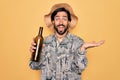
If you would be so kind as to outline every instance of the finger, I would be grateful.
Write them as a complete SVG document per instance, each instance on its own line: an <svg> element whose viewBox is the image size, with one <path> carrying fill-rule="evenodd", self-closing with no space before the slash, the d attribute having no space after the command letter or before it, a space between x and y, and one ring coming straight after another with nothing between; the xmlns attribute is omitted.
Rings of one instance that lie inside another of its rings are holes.
<svg viewBox="0 0 120 80"><path fill-rule="evenodd" d="M95 43L95 41L90 42L93 43Z"/></svg>
<svg viewBox="0 0 120 80"><path fill-rule="evenodd" d="M103 40L99 42L101 45L106 41L104 40Z"/></svg>
<svg viewBox="0 0 120 80"><path fill-rule="evenodd" d="M31 47L29 50L32 54L34 51Z"/></svg>
<svg viewBox="0 0 120 80"><path fill-rule="evenodd" d="M31 45L34 46L37 44L34 42L32 42Z"/></svg>
<svg viewBox="0 0 120 80"><path fill-rule="evenodd" d="M101 41L99 41L96 46L98 46L102 45L105 41L103 40Z"/></svg>
<svg viewBox="0 0 120 80"><path fill-rule="evenodd" d="M31 46L31 49L34 49L32 50L36 49L36 46Z"/></svg>
<svg viewBox="0 0 120 80"><path fill-rule="evenodd" d="M103 43L105 43L105 40L100 41Z"/></svg>

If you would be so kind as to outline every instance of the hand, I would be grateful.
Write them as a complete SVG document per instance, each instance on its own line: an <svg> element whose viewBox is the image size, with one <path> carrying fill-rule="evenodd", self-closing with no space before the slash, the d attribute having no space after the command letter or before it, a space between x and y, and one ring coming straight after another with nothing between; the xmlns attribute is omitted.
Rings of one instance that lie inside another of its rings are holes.
<svg viewBox="0 0 120 80"><path fill-rule="evenodd" d="M93 41L91 42L87 42L82 45L81 50L85 50L85 49L93 47L97 47L101 45L106 41L104 40L97 42Z"/></svg>
<svg viewBox="0 0 120 80"><path fill-rule="evenodd" d="M34 40L34 37L33 40L32 40L30 49L29 49L31 53L34 53L36 49L36 45L37 45ZM42 47L43 49L44 47L44 43Z"/></svg>
<svg viewBox="0 0 120 80"><path fill-rule="evenodd" d="M36 44L34 40L34 37L31 43L30 50L31 53L35 52L36 48Z"/></svg>

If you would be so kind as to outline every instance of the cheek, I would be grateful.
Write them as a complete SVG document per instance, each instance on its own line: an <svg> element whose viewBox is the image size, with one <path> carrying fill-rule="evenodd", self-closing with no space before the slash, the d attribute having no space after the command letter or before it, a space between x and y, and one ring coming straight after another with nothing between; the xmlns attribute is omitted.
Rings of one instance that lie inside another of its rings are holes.
<svg viewBox="0 0 120 80"><path fill-rule="evenodd" d="M56 22L52 22L53 26L56 26Z"/></svg>
<svg viewBox="0 0 120 80"><path fill-rule="evenodd" d="M54 25L58 25L60 23L58 21L54 21L53 24Z"/></svg>
<svg viewBox="0 0 120 80"><path fill-rule="evenodd" d="M62 23L66 26L70 23L67 22Z"/></svg>

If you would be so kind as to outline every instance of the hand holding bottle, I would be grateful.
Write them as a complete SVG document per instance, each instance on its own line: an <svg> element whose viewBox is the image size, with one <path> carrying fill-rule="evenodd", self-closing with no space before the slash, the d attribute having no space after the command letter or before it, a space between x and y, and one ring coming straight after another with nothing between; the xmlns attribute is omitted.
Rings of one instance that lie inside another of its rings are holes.
<svg viewBox="0 0 120 80"><path fill-rule="evenodd" d="M36 44L34 40L34 37L31 43L30 49L30 53L34 53L36 49Z"/></svg>
<svg viewBox="0 0 120 80"><path fill-rule="evenodd" d="M30 53L34 53L36 49L36 44L34 40L34 37L31 43L30 50L29 48ZM44 44L43 43L42 48L44 48Z"/></svg>

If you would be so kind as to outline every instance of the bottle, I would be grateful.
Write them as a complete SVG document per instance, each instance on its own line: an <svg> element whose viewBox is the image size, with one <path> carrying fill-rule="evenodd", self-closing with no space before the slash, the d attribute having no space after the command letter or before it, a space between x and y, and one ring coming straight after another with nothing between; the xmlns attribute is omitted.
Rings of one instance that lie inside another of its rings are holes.
<svg viewBox="0 0 120 80"><path fill-rule="evenodd" d="M36 49L34 53L32 53L31 60L31 61L40 62L41 57L41 53L44 39L43 38L42 34L43 30L43 27L40 27L39 30L39 32L37 36L36 35L34 42L35 40L36 45Z"/></svg>

